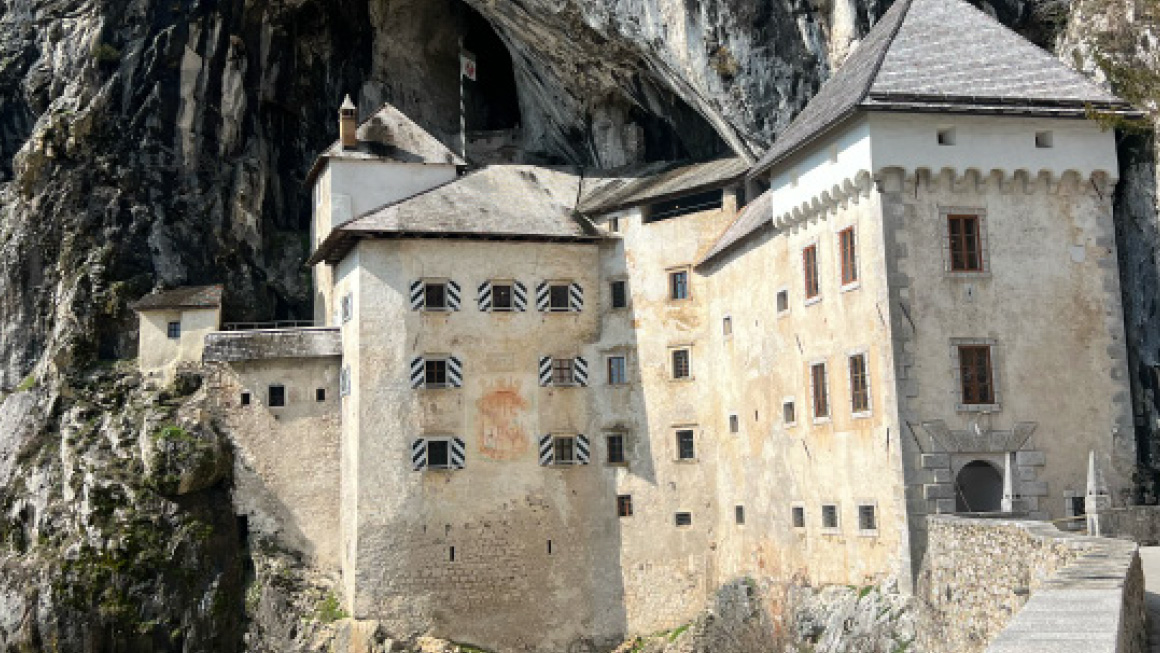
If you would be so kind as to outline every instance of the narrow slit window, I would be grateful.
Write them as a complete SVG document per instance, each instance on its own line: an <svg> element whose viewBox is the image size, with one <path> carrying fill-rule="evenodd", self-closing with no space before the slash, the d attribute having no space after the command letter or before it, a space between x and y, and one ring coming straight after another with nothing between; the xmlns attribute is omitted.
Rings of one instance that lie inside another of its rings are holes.
<svg viewBox="0 0 1160 653"><path fill-rule="evenodd" d="M733 322L731 316L727 316L723 318L722 327L723 336L728 337L732 335L733 331Z"/></svg>
<svg viewBox="0 0 1160 653"><path fill-rule="evenodd" d="M738 525L745 525L745 513L744 506L738 504L735 508L735 523Z"/></svg>
<svg viewBox="0 0 1160 653"><path fill-rule="evenodd" d="M789 292L785 289L778 291L776 299L776 306L778 314L786 314L789 310Z"/></svg>
<svg viewBox="0 0 1160 653"><path fill-rule="evenodd" d="M740 429L739 420L739 416L735 414L730 414L728 418L729 426L729 431L732 433L738 433Z"/></svg>
<svg viewBox="0 0 1160 653"><path fill-rule="evenodd" d="M839 233L839 241L841 257L841 284L844 286L852 284L858 281L856 238L854 227L850 227L843 230Z"/></svg>
<svg viewBox="0 0 1160 653"><path fill-rule="evenodd" d="M811 245L803 250L802 254L805 298L808 300L819 296L820 292L818 274L817 245Z"/></svg>
<svg viewBox="0 0 1160 653"><path fill-rule="evenodd" d="M791 511L792 523L793 527L799 529L804 529L806 525L804 506L793 506Z"/></svg>
<svg viewBox="0 0 1160 653"><path fill-rule="evenodd" d="M796 411L795 402L792 400L787 400L783 402L783 422L788 426L796 425Z"/></svg>

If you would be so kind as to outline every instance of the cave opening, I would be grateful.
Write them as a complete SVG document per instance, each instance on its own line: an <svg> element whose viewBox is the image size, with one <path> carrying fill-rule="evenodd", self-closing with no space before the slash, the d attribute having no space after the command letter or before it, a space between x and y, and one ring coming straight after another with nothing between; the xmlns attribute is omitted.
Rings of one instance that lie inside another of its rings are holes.
<svg viewBox="0 0 1160 653"><path fill-rule="evenodd" d="M466 126L469 133L486 131L509 130L519 127L521 119L518 94L512 58L505 44L488 21L471 7L461 3L461 17L463 48L474 56L476 64L476 80L463 78Z"/></svg>

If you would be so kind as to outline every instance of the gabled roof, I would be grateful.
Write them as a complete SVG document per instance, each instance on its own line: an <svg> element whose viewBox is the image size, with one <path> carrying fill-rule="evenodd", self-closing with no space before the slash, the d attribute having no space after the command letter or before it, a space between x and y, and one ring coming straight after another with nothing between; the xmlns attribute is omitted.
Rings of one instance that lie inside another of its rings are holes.
<svg viewBox="0 0 1160 653"><path fill-rule="evenodd" d="M588 215L598 215L682 195L686 195L723 186L744 177L749 165L739 156L698 163L691 163L687 161L655 163L600 173L613 180L603 182L586 180L587 188L577 207L578 211Z"/></svg>
<svg viewBox="0 0 1160 653"><path fill-rule="evenodd" d="M770 222L772 218L772 190L767 190L745 206L738 216L722 234L717 241L697 265L702 265L709 262Z"/></svg>
<svg viewBox="0 0 1160 653"><path fill-rule="evenodd" d="M436 138L390 104L385 104L357 128L358 147L354 149L343 148L340 140L336 140L317 157L305 181L309 185L321 171L327 161L331 159L364 160L385 160L406 163L466 166L466 162Z"/></svg>
<svg viewBox="0 0 1160 653"><path fill-rule="evenodd" d="M1113 112L1135 113L1129 105L963 0L897 0L838 70L756 164L751 174L762 173L852 116L858 110L883 110L1000 113L1077 117L1085 116L1087 104Z"/></svg>
<svg viewBox="0 0 1160 653"><path fill-rule="evenodd" d="M336 263L346 255L359 239L369 237L420 237L576 241L602 238L587 220L575 214L573 205L579 193L580 178L570 171L523 165L492 165L417 195L373 210L335 228L318 248L306 264L313 265L321 262Z"/></svg>
<svg viewBox="0 0 1160 653"><path fill-rule="evenodd" d="M169 290L158 291L143 297L129 306L135 311L175 309L188 308L220 308L223 289L223 285L208 285L210 286L182 287Z"/></svg>

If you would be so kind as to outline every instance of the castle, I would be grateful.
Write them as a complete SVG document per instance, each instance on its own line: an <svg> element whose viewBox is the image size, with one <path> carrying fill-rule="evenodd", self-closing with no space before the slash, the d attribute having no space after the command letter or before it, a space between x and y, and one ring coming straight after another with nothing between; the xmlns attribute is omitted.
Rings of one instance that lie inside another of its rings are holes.
<svg viewBox="0 0 1160 653"><path fill-rule="evenodd" d="M894 577L909 584L922 557L926 514L1006 511L1050 520L1081 514L1088 457L1094 452L1115 498L1124 502L1135 460L1112 212L1118 169L1113 135L1085 117L1090 109L1131 114L1128 106L961 0L898 0L762 159L648 164L610 172L499 164L476 169L388 104L360 125L350 99L340 110L340 136L312 168L315 326L220 330L220 288L187 288L153 294L140 302L142 371L165 380L182 364L206 364L219 418L238 446L237 502L253 530L272 536L342 578L344 607L355 617L380 619L400 634L425 632L506 652L597 649L686 622L723 588L747 578L856 585Z"/></svg>

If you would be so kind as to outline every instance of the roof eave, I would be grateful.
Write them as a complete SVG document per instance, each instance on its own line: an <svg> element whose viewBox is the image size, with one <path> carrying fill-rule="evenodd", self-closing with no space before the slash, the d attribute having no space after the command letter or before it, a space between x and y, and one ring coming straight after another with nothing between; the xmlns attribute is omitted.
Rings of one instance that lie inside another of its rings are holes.
<svg viewBox="0 0 1160 653"><path fill-rule="evenodd" d="M753 179L771 170L829 135L846 124L861 113L862 108L857 105L842 113L836 118L790 149L763 165L754 167L747 175L747 179Z"/></svg>
<svg viewBox="0 0 1160 653"><path fill-rule="evenodd" d="M582 214L595 217L658 202L719 188L725 188L747 178L749 172L744 170L736 175L709 183L687 187L680 190L630 201L623 201L607 206L598 205L593 208L578 207L577 211Z"/></svg>
<svg viewBox="0 0 1160 653"><path fill-rule="evenodd" d="M354 247L354 242L370 239L410 239L429 240L442 239L496 241L571 242L578 243L603 241L610 237L600 234L585 234L565 235L502 233L402 231L384 230L369 230L353 232L340 232L336 230L318 247L313 255L303 265L308 268L321 263L336 264L342 261Z"/></svg>

